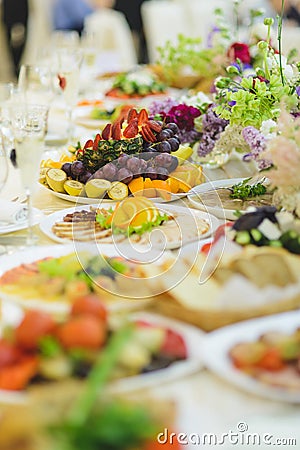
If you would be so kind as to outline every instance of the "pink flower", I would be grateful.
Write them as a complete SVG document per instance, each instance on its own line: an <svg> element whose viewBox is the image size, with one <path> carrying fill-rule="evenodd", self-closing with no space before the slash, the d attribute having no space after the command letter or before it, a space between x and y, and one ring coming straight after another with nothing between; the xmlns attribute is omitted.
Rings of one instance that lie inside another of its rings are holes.
<svg viewBox="0 0 300 450"><path fill-rule="evenodd" d="M274 187L300 186L300 149L295 140L290 139L282 135L279 135L270 141L265 152L264 156L272 160L274 167L268 171L268 177Z"/></svg>
<svg viewBox="0 0 300 450"><path fill-rule="evenodd" d="M246 64L250 64L251 60L251 58L249 48L247 44L236 42L231 45L228 50L228 56L231 62L235 62L238 58L242 63Z"/></svg>

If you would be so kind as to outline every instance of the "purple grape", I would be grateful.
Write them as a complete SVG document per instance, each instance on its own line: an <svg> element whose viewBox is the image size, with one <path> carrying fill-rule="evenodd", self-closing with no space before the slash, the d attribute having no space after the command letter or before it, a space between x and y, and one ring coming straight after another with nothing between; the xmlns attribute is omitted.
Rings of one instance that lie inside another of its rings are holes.
<svg viewBox="0 0 300 450"><path fill-rule="evenodd" d="M144 171L145 171L147 167L147 163L144 159L140 159L140 162L139 173L144 173Z"/></svg>
<svg viewBox="0 0 300 450"><path fill-rule="evenodd" d="M78 179L81 183L86 184L88 180L92 177L92 173L88 171L84 173L85 174L80 175Z"/></svg>
<svg viewBox="0 0 300 450"><path fill-rule="evenodd" d="M173 137L174 133L170 130L165 129L163 130L157 134L156 138L158 142L164 141L170 138L171 137Z"/></svg>
<svg viewBox="0 0 300 450"><path fill-rule="evenodd" d="M164 129L172 130L173 134L177 134L179 131L179 129L176 123L171 122L171 123L166 124Z"/></svg>
<svg viewBox="0 0 300 450"><path fill-rule="evenodd" d="M83 163L81 162L83 161L74 161L71 166L70 170L71 174L72 177L77 179L78 177L84 173L85 173L85 168Z"/></svg>
<svg viewBox="0 0 300 450"><path fill-rule="evenodd" d="M172 164L168 167L169 173L173 172L178 166L178 158L174 156L172 156Z"/></svg>
<svg viewBox="0 0 300 450"><path fill-rule="evenodd" d="M99 169L93 174L91 178L94 179L104 179L103 171L101 167L100 169Z"/></svg>
<svg viewBox="0 0 300 450"><path fill-rule="evenodd" d="M126 166L128 170L129 170L135 175L140 173L140 159L136 157L131 157L127 162Z"/></svg>
<svg viewBox="0 0 300 450"><path fill-rule="evenodd" d="M178 141L178 139L177 139L173 137L174 138L170 138L167 142L171 145L171 151L175 151L178 150L178 149L180 145Z"/></svg>
<svg viewBox="0 0 300 450"><path fill-rule="evenodd" d="M66 174L69 177L71 177L71 171L72 163L68 162L67 162L63 164L61 168Z"/></svg>
<svg viewBox="0 0 300 450"><path fill-rule="evenodd" d="M164 142L160 142L157 147L158 151L162 153L170 153L171 151L171 146L168 141L162 141Z"/></svg>
<svg viewBox="0 0 300 450"><path fill-rule="evenodd" d="M127 168L123 167L124 168L119 169L117 176L117 180L122 182L126 184L128 184L133 178L133 174Z"/></svg>
<svg viewBox="0 0 300 450"><path fill-rule="evenodd" d="M124 153L120 155L117 160L118 166L118 167L122 168L127 166L126 165L128 161L130 158L130 156Z"/></svg>
<svg viewBox="0 0 300 450"><path fill-rule="evenodd" d="M167 153L161 153L157 155L154 160L157 167L163 167L168 169L171 165L173 161L172 161L173 159L171 155Z"/></svg>
<svg viewBox="0 0 300 450"><path fill-rule="evenodd" d="M117 168L113 163L106 163L108 164L104 165L102 169L104 178L109 181L112 181L116 180L117 176L118 169Z"/></svg>
<svg viewBox="0 0 300 450"><path fill-rule="evenodd" d="M150 178L152 180L157 179L157 172L155 168L153 167L148 167L146 173L145 172L145 177Z"/></svg>
<svg viewBox="0 0 300 450"><path fill-rule="evenodd" d="M164 167L157 167L156 170L157 178L161 180L166 180L169 176L169 171Z"/></svg>

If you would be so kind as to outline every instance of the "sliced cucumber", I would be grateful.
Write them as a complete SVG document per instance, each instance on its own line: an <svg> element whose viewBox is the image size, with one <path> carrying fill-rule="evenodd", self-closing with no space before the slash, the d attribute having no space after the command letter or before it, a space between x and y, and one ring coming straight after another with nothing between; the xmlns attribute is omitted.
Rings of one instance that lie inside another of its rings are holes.
<svg viewBox="0 0 300 450"><path fill-rule="evenodd" d="M236 234L235 238L235 242L236 242L240 245L246 245L251 244L251 237L248 231L238 231Z"/></svg>

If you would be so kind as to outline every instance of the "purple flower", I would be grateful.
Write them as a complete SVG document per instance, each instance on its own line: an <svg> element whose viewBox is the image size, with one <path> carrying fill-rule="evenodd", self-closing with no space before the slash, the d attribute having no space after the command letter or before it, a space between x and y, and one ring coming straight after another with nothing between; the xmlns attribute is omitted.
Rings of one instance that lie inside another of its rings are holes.
<svg viewBox="0 0 300 450"><path fill-rule="evenodd" d="M192 106L189 106L185 104L181 104L172 107L167 114L167 122L173 122L177 124L180 130L191 131L194 127L194 120L202 114L199 109Z"/></svg>
<svg viewBox="0 0 300 450"><path fill-rule="evenodd" d="M244 161L249 161L254 160L257 162L259 170L265 169L271 166L271 161L261 158L261 153L266 150L266 145L267 141L265 137L259 130L252 126L248 126L243 129L242 134L245 141L249 146L251 150L251 152L243 156Z"/></svg>
<svg viewBox="0 0 300 450"><path fill-rule="evenodd" d="M170 97L168 97L163 100L159 101L155 101L150 104L148 109L149 111L149 115L151 116L160 115L164 115L168 114L168 113L173 106L177 106L178 105L178 101Z"/></svg>
<svg viewBox="0 0 300 450"><path fill-rule="evenodd" d="M212 105L203 116L202 123L202 137L198 149L198 155L203 157L211 153L214 148L216 142L217 142L225 128L228 125L229 121L221 118L213 111L213 107L216 105Z"/></svg>
<svg viewBox="0 0 300 450"><path fill-rule="evenodd" d="M296 92L299 97L300 95L300 86L298 86L300 85L296 86Z"/></svg>

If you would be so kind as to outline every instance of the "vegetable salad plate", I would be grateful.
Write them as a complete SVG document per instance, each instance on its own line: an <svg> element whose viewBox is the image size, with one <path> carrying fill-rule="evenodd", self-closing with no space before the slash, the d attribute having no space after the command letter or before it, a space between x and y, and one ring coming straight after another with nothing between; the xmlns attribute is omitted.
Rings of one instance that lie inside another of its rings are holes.
<svg viewBox="0 0 300 450"><path fill-rule="evenodd" d="M14 303L58 313L68 311L77 295L95 294L107 304L108 309L116 311L137 309L146 305L152 297L152 293L145 284L145 277L140 262L143 256L133 252L130 257L130 250L125 247L119 247L117 252L115 247L111 245L105 245L105 251L101 251L95 246L79 243L75 243L67 245L38 246L34 251L27 249L2 256L1 260L0 293L1 298ZM159 261L157 252L148 252L148 257L156 266L166 261L172 261L172 256L166 252ZM131 291L133 285L139 288L138 294Z"/></svg>
<svg viewBox="0 0 300 450"><path fill-rule="evenodd" d="M299 346L300 312L294 311L246 321L222 328L207 335L204 344L204 364L223 379L247 392L270 399L300 404Z"/></svg>
<svg viewBox="0 0 300 450"><path fill-rule="evenodd" d="M215 231L219 224L218 219L208 213L168 204L153 204L149 199L141 198L129 198L123 201L119 207L107 205L79 206L56 212L46 217L40 224L41 230L49 237L57 242L66 243L74 240L84 242L92 241L102 244L117 244L124 243L135 244L157 248L172 249L178 248L189 242L205 239ZM141 202L141 211L135 209L132 218L128 216L129 224L124 223L122 207L125 213L131 208L139 208L138 203Z"/></svg>
<svg viewBox="0 0 300 450"><path fill-rule="evenodd" d="M255 183L248 178L236 178L232 179L218 180L204 183L191 189L188 194L188 199L195 207L208 212L222 219L236 220L235 211L244 211L251 206L257 207L272 204L272 193L268 191L265 185L267 181ZM245 188L249 189L248 196Z"/></svg>
<svg viewBox="0 0 300 450"><path fill-rule="evenodd" d="M128 392L148 388L186 376L202 368L202 349L203 332L189 325L157 315L142 312L114 318L107 314L102 305L89 300L80 299L69 313L57 319L49 314L36 310L21 311L4 306L4 319L9 315L9 320L4 320L3 326L4 332L7 325L14 335L18 346L21 359L15 358L13 362L4 362L0 378L0 402L9 403L17 403L26 401L26 395L36 384L36 377L42 379L44 388L51 383L52 389L56 384L59 394L61 383L76 383L79 389L92 368L96 358L107 345L116 333L122 336L122 345L115 363L115 370L111 370L109 388L112 392ZM14 345L4 339L0 342L0 357L14 351ZM13 370L19 371L20 379L14 379L9 376ZM77 347L87 351L79 352L74 360L74 352ZM49 343L57 349L56 353L49 352ZM84 327L88 327L88 332L84 333ZM27 365L24 371L25 361Z"/></svg>

